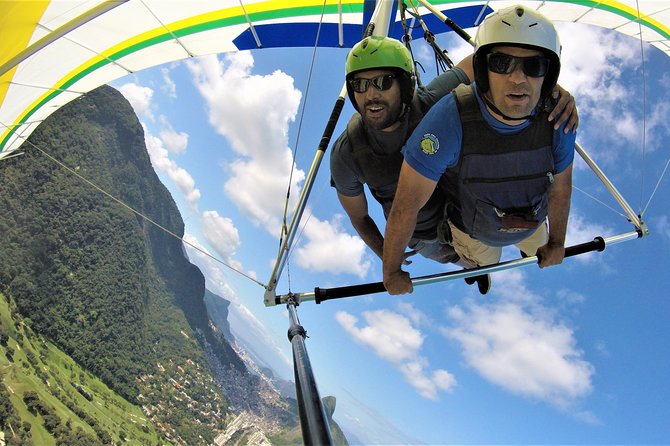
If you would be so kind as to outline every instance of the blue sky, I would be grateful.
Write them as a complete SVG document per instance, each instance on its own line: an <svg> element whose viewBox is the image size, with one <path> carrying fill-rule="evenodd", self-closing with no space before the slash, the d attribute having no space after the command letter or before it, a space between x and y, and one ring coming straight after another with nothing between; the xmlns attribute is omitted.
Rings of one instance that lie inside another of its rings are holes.
<svg viewBox="0 0 670 446"><path fill-rule="evenodd" d="M669 179L656 185L669 159L670 60L645 44L643 68L640 42L609 31L578 25L560 25L563 68L559 82L576 96L581 121L577 140L598 163L635 210L644 209L651 236L608 247L604 252L567 259L562 266L541 270L533 266L494 274L492 291L483 297L461 280L417 287L411 296L391 297L385 293L322 303L304 302L297 311L308 333L307 346L322 395L337 396L335 418L348 434L367 444L522 443L670 443L670 351L667 265L670 260ZM208 57L157 67L113 82L131 102L142 122L153 165L180 208L186 227L186 240L263 283L267 281L279 246L277 241L287 187L291 183L290 212L294 206L334 102L342 86L345 49L317 49L310 78L313 49L272 49ZM327 156L318 174L300 235L279 285L279 293L381 280L381 263L356 235L328 184L329 172ZM189 247L189 256L205 273L208 289L230 300L232 332L281 375L292 378L286 308L263 306L263 288ZM615 202L581 160L576 161L568 243L576 244L633 230ZM441 35L438 40L456 62L471 50L452 35ZM434 62L424 43L416 40L413 51L428 72L421 74L426 83L435 75ZM408 269L413 276L438 273L445 267L416 257ZM335 132L339 135L353 110L348 103ZM381 225L384 217L371 198L372 217ZM516 250L508 250L504 258L516 258Z"/></svg>

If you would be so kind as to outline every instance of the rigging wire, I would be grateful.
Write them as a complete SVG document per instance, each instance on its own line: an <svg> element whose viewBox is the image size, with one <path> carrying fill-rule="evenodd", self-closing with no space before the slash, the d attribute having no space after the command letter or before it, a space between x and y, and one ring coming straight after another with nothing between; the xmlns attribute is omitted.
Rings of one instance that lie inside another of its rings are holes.
<svg viewBox="0 0 670 446"><path fill-rule="evenodd" d="M654 196L659 188L662 181L664 177L667 172L670 165L670 158L669 158L665 165L665 166L650 196L648 201L643 209L641 213L641 216L645 214Z"/></svg>
<svg viewBox="0 0 670 446"><path fill-rule="evenodd" d="M266 286L254 278L239 270L197 246L189 242L172 231L166 228L146 215L130 206L122 200L118 198L78 172L53 156L38 146L28 139L24 140L32 147L53 162L63 168L71 174L120 205L166 233L179 240L183 243L215 261L225 266L240 275L250 280L263 287Z"/></svg>
<svg viewBox="0 0 670 446"><path fill-rule="evenodd" d="M191 58L196 57L186 46L180 39L156 14L145 2L144 0L140 0L140 2L156 20L160 25L172 38L188 55Z"/></svg>
<svg viewBox="0 0 670 446"><path fill-rule="evenodd" d="M644 194L644 183L646 147L647 119L646 115L647 105L647 87L646 64L644 46L644 41L642 35L642 29L640 9L639 4L639 0L636 0L637 14L637 21L639 33L639 39L641 56L642 72L643 113L642 140L642 149L641 162L640 195L639 214L642 218L643 213L642 206Z"/></svg>
<svg viewBox="0 0 670 446"><path fill-rule="evenodd" d="M309 67L307 80L302 108L298 122L298 126L294 150L293 151L293 161L291 165L283 214L282 219L282 226L280 235L279 244L281 246L284 236L288 235L287 226L288 207L290 197L292 180L295 169L298 150L304 116L311 83L321 29L325 12L326 0L324 0L313 49ZM287 276L289 292L290 292L290 263L287 262ZM292 247L287 247L289 253Z"/></svg>
<svg viewBox="0 0 670 446"><path fill-rule="evenodd" d="M435 34L430 30L422 18L417 6L413 0L409 0L410 5L412 10L408 10L408 13L414 17L419 22L419 26L423 27L424 33L424 39L433 50L435 60L437 75L441 72L445 72L455 65L448 55L448 51L441 49L436 40ZM403 7L405 6L403 1Z"/></svg>
<svg viewBox="0 0 670 446"><path fill-rule="evenodd" d="M628 220L628 216L627 216L623 213L620 212L603 201L594 196L595 195L590 194L584 190L573 184L572 188L580 192L603 206L609 209L620 216Z"/></svg>
<svg viewBox="0 0 670 446"><path fill-rule="evenodd" d="M302 225L300 230L296 236L294 245L297 246L299 243L302 235L309 221L313 215L311 208L307 215L307 217ZM326 186L322 185L318 194L315 199L311 200L315 202L314 208L317 208L323 196L324 190L326 190ZM290 259L292 252L287 253L287 260Z"/></svg>
<svg viewBox="0 0 670 446"><path fill-rule="evenodd" d="M402 41L403 41L405 46L408 50L414 64L414 70L416 81L418 87L422 87L423 85L419 72L418 67L421 66L414 56L411 46L411 42L412 38L408 28L413 29L416 27L413 25L408 26L405 14L407 7L404 1L401 1L398 6L400 12L402 29L403 29ZM416 17L410 12L408 13L413 16L412 22L416 21Z"/></svg>

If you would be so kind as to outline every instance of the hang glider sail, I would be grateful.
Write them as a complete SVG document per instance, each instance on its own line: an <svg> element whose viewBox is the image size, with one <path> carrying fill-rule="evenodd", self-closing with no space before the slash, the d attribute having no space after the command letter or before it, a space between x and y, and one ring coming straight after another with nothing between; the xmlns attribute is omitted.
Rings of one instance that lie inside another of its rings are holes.
<svg viewBox="0 0 670 446"><path fill-rule="evenodd" d="M61 106L92 89L133 72L168 62L209 54L259 48L313 46L320 22L319 46L350 47L360 39L374 7L374 0L304 0L288 2L277 0L202 0L191 2L160 0L126 0L0 1L0 142L0 160L15 151L39 123ZM554 20L593 24L644 39L670 55L670 1L608 1L523 1ZM475 1L469 2L440 0L430 3L464 28L475 26L488 12L519 2L501 1ZM419 7L426 23L436 33L449 31L426 7ZM398 14L387 33L396 38L402 33ZM423 32L417 27L416 38Z"/></svg>

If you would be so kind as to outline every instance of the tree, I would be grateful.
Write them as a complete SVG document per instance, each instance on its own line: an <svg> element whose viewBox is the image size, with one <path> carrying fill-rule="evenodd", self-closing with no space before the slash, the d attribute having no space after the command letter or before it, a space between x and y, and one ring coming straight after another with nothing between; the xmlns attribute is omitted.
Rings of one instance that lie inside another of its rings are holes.
<svg viewBox="0 0 670 446"><path fill-rule="evenodd" d="M0 384L0 427L6 428L8 420L17 414L11 402L9 393L6 388L4 384Z"/></svg>
<svg viewBox="0 0 670 446"><path fill-rule="evenodd" d="M37 393L34 391L29 390L24 393L23 400L26 405L28 409L31 413L35 414L39 413L38 411L41 401Z"/></svg>

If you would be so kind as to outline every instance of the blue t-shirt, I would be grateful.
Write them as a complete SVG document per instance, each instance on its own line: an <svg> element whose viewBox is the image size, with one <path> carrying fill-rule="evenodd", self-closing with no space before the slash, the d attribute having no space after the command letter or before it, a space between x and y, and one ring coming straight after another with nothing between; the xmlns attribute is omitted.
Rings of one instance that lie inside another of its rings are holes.
<svg viewBox="0 0 670 446"><path fill-rule="evenodd" d="M403 148L403 154L406 162L420 174L434 181L438 181L444 172L449 168L456 165L460 156L462 140L462 128L458 108L454 94L451 93L438 101L423 118L408 140ZM552 150L556 174L562 172L573 162L576 133L571 132L566 135L563 131L567 120L554 133ZM492 116L479 96L474 85L472 86L485 122L496 132L503 135L518 133L530 125L530 121L526 121L521 124L513 126L502 123ZM427 135L432 144L429 150L423 151L420 143Z"/></svg>

